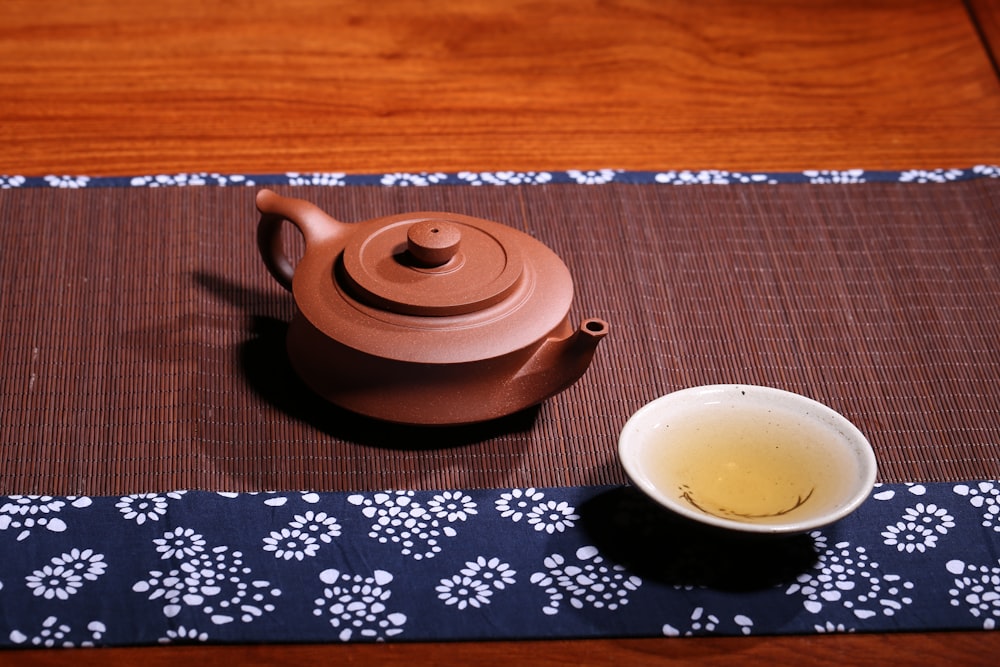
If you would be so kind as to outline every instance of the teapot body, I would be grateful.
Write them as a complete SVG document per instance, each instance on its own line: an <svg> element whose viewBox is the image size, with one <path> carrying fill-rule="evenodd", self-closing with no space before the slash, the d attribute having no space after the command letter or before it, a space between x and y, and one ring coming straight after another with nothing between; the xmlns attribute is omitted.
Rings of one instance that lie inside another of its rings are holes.
<svg viewBox="0 0 1000 667"><path fill-rule="evenodd" d="M429 360L405 360L391 359L352 348L327 336L297 311L290 324L287 336L287 350L291 364L300 378L316 393L330 402L356 413L386 421L419 425L456 425L492 420L538 404L561 391L578 379L590 363L597 339L589 346L589 353L566 355L566 359L555 359L564 342L578 336L568 319L564 319L543 341L495 356L458 363L445 363ZM549 347L552 358L539 362Z"/></svg>
<svg viewBox="0 0 1000 667"><path fill-rule="evenodd" d="M330 402L363 415L392 422L433 425L463 424L494 419L537 404L575 382L585 371L608 327L602 320L591 319L574 328L567 316L574 289L568 269L554 254L530 236L498 223L450 213L414 213L349 224L335 221L311 204L262 191L257 204L263 215L257 231L260 250L269 271L292 292L297 308L287 334L287 351L294 370L311 389ZM279 232L286 219L297 226L305 238L305 254L294 268L284 255Z"/></svg>

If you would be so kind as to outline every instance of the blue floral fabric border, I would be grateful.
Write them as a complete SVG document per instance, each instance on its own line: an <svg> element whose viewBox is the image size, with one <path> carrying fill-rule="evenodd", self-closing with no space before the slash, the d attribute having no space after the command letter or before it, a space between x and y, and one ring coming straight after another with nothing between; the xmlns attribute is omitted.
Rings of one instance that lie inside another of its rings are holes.
<svg viewBox="0 0 1000 667"><path fill-rule="evenodd" d="M652 505L630 487L527 488L431 491L240 493L189 491L109 497L0 496L0 646L44 647L222 642L320 642L796 634L909 630L996 629L1000 611L1000 481L983 482L880 485L856 513L827 528L792 537L726 535L689 524Z"/></svg>
<svg viewBox="0 0 1000 667"><path fill-rule="evenodd" d="M76 175L52 175L40 176L0 175L0 189L25 188L55 188L70 189L116 187L258 186L277 185L345 186L350 185L374 186L491 185L536 185L561 183L595 185L610 183L696 185L806 183L821 184L843 184L873 182L940 183L987 178L1000 178L1000 165L977 165L962 169L916 169L892 171L881 171L857 169L839 170L807 170L799 172L742 172L719 170L687 170L633 171L617 169L575 170L558 171L434 172L367 174L352 174L335 172L266 174L226 174L210 172L162 174L116 177L96 177Z"/></svg>

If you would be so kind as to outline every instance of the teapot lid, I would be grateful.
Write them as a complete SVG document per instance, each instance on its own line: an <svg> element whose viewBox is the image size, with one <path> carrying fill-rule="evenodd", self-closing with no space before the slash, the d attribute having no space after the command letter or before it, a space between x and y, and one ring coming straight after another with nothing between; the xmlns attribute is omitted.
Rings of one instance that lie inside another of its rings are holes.
<svg viewBox="0 0 1000 667"><path fill-rule="evenodd" d="M453 363L490 358L535 344L563 325L573 298L573 281L566 266L552 250L530 235L501 223L454 213L420 212L374 219L342 227L351 230L346 237L333 233L307 251L295 268L293 291L299 311L321 334L351 348L382 358L433 363Z"/></svg>
<svg viewBox="0 0 1000 667"><path fill-rule="evenodd" d="M342 278L346 288L359 300L372 306L396 313L421 316L446 316L472 313L499 303L513 293L523 272L522 254L517 244L503 238L504 230L474 219L446 214L434 214L394 220L365 234L356 234L347 242L342 255Z"/></svg>

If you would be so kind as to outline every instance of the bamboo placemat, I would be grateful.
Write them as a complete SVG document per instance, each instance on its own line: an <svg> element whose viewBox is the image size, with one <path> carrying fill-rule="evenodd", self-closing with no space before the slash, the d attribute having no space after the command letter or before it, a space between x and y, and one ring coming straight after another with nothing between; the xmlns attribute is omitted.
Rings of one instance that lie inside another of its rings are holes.
<svg viewBox="0 0 1000 667"><path fill-rule="evenodd" d="M284 360L283 335L293 310L291 296L272 281L256 253L253 187L14 189L0 192L0 493L101 495L197 488L234 491L275 489L354 490L588 485L625 482L615 457L616 434L630 413L657 395L696 384L731 382L766 384L806 394L844 413L867 434L878 452L882 481L948 481L1000 476L1000 181L985 179L944 184L742 185L683 187L652 184L390 187L279 187L280 193L311 200L344 222L415 210L452 211L496 220L531 233L564 258L577 283L573 318L600 316L612 326L583 380L540 407L495 423L455 429L419 429L376 423L323 404L300 385Z"/></svg>

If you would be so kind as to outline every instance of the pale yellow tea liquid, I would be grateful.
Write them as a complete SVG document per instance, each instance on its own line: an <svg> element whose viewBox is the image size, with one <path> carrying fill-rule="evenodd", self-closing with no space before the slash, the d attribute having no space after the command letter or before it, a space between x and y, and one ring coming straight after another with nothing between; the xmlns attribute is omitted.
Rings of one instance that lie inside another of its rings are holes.
<svg viewBox="0 0 1000 667"><path fill-rule="evenodd" d="M757 523L775 523L801 520L836 509L846 501L860 469L854 455L836 442L840 438L834 427L815 419L770 406L738 403L690 406L682 409L659 427L645 451L648 475L651 482L665 493L679 497L691 508L726 519Z"/></svg>

